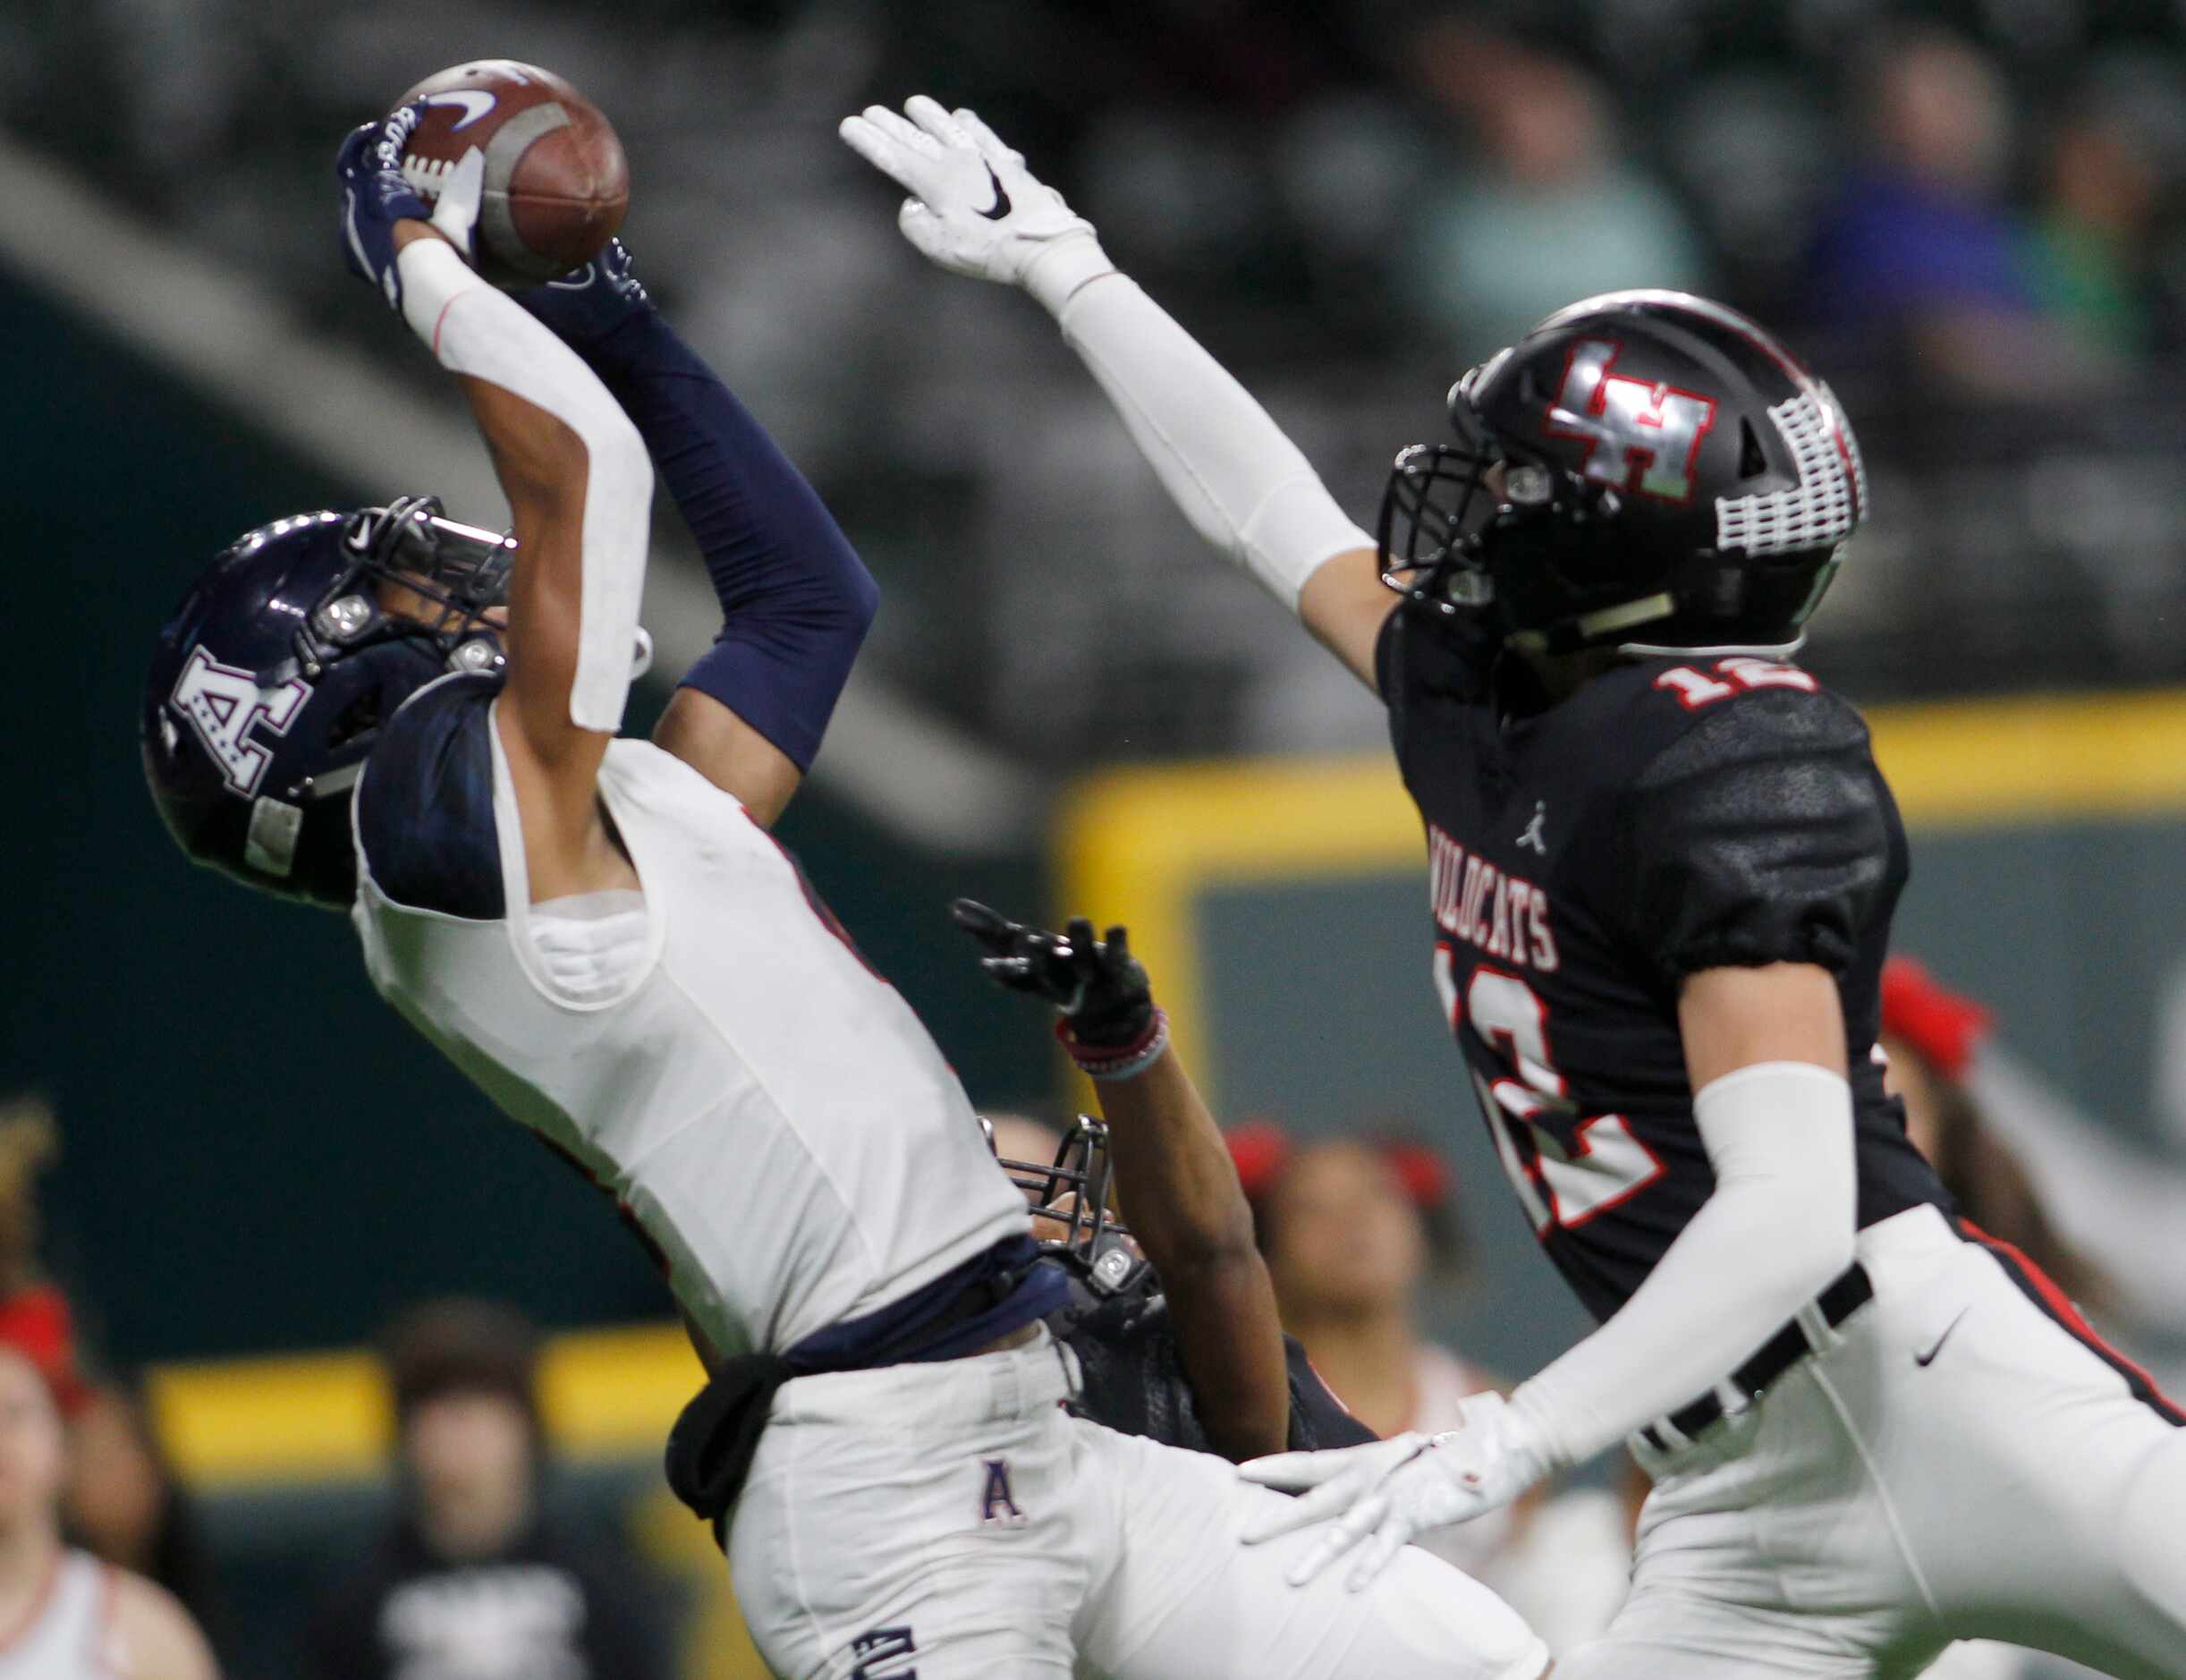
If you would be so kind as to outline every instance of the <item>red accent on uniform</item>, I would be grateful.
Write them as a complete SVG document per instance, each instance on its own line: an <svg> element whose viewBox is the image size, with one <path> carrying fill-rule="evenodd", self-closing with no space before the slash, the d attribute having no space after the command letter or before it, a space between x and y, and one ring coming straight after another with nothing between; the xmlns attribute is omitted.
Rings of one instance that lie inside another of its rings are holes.
<svg viewBox="0 0 2186 1680"><path fill-rule="evenodd" d="M1309 1370L1321 1384L1324 1390L1346 1415L1357 1419L1357 1414L1327 1381L1312 1360L1309 1353L1304 1353L1301 1344L1301 1350Z"/></svg>
<svg viewBox="0 0 2186 1680"><path fill-rule="evenodd" d="M1610 1197L1572 1218L1566 1218L1545 1172L1539 1176L1542 1186L1547 1192L1555 1227L1568 1232L1578 1229L1601 1215L1617 1208L1661 1181L1669 1169L1658 1152L1631 1130L1629 1117L1613 1113L1584 1118L1576 1128L1575 1138L1580 1149L1571 1158L1574 1162L1592 1153L1591 1143L1587 1134L1591 1127L1609 1120L1623 1121L1627 1135L1652 1164L1652 1170Z"/></svg>
<svg viewBox="0 0 2186 1680"><path fill-rule="evenodd" d="M1885 961L1881 978L1882 1032L1906 1040L1941 1073L1953 1081L1963 1079L1975 1050L1987 1036L1994 1020L1990 1011L1979 1003L1937 982L1923 964L1911 957L1894 956Z"/></svg>
<svg viewBox="0 0 2186 1680"><path fill-rule="evenodd" d="M2186 1427L2186 1411L2169 1399L2145 1369L2106 1342L2090 1325L2063 1289L2016 1246L1992 1235L1961 1217L1955 1221L1961 1234L1991 1252L2045 1311L2126 1380L2134 1396L2175 1426Z"/></svg>

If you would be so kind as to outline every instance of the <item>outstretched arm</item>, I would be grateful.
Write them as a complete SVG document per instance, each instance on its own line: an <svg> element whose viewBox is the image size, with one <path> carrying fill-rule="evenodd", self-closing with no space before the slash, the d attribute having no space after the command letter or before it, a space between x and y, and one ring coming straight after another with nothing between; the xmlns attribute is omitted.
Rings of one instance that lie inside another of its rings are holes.
<svg viewBox="0 0 2186 1680"><path fill-rule="evenodd" d="M1045 997L1058 1007L1058 1037L1096 1081L1123 1215L1162 1284L1198 1413L1215 1448L1234 1460L1280 1450L1288 1438L1290 1396L1282 1330L1271 1280L1256 1244L1250 1211L1216 1125L1168 1042L1165 1019L1153 1004L1148 981L1119 927L1101 941L1081 919L1059 936L1009 921L984 905L961 900L951 907L955 922L987 949L981 964L999 984Z"/></svg>
<svg viewBox="0 0 2186 1680"><path fill-rule="evenodd" d="M809 768L877 607L878 590L856 553L813 488L707 363L674 332L633 274L628 251L617 241L585 270L521 294L518 301L580 354L630 415L700 548L724 616L716 645L690 668L655 734L657 742L740 799L758 821L772 824Z"/></svg>
<svg viewBox="0 0 2186 1680"><path fill-rule="evenodd" d="M1375 686L1374 646L1396 598L1381 584L1376 544L1336 505L1303 455L1244 388L1106 257L1090 228L970 110L950 113L923 95L909 100L903 115L877 106L841 124L844 141L911 194L899 218L907 238L937 265L957 273L1021 285L1055 316L1182 511L1203 537L1254 577L1369 687Z"/></svg>
<svg viewBox="0 0 2186 1680"><path fill-rule="evenodd" d="M1715 1192L1667 1249L1640 1289L1605 1325L1502 1400L1491 1393L1467 1399L1461 1428L1430 1438L1412 1433L1355 1449L1282 1455L1242 1468L1247 1479L1304 1494L1243 1536L1250 1544L1324 1521L1328 1528L1289 1574L1297 1585L1357 1548L1349 1584L1360 1589L1413 1536L1469 1520L1508 1504L1548 1473L1581 1462L1721 1382L1851 1263L1857 1216L1853 1126L1840 1006L1833 976L1813 963L1699 971L1684 981L1679 1009L1699 1133L1716 1178Z"/></svg>
<svg viewBox="0 0 2186 1680"><path fill-rule="evenodd" d="M608 741L619 728L631 672L649 516L651 471L641 440L619 406L580 361L507 297L482 281L464 261L482 191L482 154L474 153L450 178L431 211L401 175L400 157L419 106L354 131L337 158L345 248L352 267L375 286L462 386L512 507L518 553L510 581L506 687L496 720L521 808L531 888L537 899L592 889L614 870L614 854L597 808L596 776Z"/></svg>

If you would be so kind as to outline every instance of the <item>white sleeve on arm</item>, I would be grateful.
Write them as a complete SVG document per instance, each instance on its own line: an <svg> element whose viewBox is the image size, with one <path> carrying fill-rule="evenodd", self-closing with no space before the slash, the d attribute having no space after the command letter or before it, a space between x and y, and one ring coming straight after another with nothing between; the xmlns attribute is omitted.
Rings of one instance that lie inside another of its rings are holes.
<svg viewBox="0 0 2186 1680"><path fill-rule="evenodd" d="M1031 267L1023 284L1057 318L1065 337L1116 407L1132 437L1193 527L1294 613L1304 581L1330 558L1375 543L1330 497L1311 465L1254 398L1165 310L1110 264L1096 242L1084 236L1062 242Z"/></svg>
<svg viewBox="0 0 2186 1680"><path fill-rule="evenodd" d="M1716 1179L1716 1188L1630 1300L1600 1328L1516 1389L1510 1403L1538 1436L1547 1468L1580 1463L1652 1421L1689 1404L1724 1379L1851 1263L1858 1214L1851 1097L1844 1078L1809 1063L1771 1062L1744 1067L1710 1082L1694 1099L1694 1116Z"/></svg>
<svg viewBox="0 0 2186 1680"><path fill-rule="evenodd" d="M572 721L582 729L618 732L632 674L646 563L652 487L651 462L637 429L594 373L544 325L470 269L452 246L437 239L418 239L398 253L404 318L447 369L491 383L532 403L568 427L585 444L589 462L581 536L582 573L578 660L569 703Z"/></svg>

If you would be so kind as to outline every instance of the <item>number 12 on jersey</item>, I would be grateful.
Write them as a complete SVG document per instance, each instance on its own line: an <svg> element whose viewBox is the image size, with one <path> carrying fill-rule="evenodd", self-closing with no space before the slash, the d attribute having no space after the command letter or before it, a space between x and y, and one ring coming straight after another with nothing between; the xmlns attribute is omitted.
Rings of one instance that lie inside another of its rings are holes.
<svg viewBox="0 0 2186 1680"><path fill-rule="evenodd" d="M1544 1236L1552 1227L1572 1228L1638 1193L1664 1175L1665 1167L1618 1114L1580 1118L1570 1102L1565 1080L1555 1070L1548 1038L1546 1005L1523 979L1486 965L1476 966L1460 996L1456 951L1447 943L1436 946L1434 979L1453 1032L1470 1028L1482 1042L1493 1047L1510 1072L1491 1081L1476 1071L1474 1082L1503 1166L1538 1233Z"/></svg>

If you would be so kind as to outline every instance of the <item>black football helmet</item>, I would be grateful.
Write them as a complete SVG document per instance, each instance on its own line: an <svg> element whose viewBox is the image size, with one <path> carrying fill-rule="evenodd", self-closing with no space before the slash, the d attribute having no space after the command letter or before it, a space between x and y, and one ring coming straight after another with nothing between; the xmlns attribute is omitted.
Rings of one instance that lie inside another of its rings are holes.
<svg viewBox="0 0 2186 1680"><path fill-rule="evenodd" d="M1457 382L1448 399L1458 445L1416 445L1398 455L1384 498L1378 535L1384 581L1411 599L1441 614L1486 613L1503 643L1547 654L1606 645L1633 653L1792 653L1839 564L1843 545L1868 513L1868 490L1857 443L1833 394L1753 321L1723 305L1678 292L1631 291L1589 298L1559 311Z"/></svg>
<svg viewBox="0 0 2186 1680"><path fill-rule="evenodd" d="M140 710L141 751L153 801L177 842L191 857L262 890L344 909L356 891L349 797L381 725L421 686L449 672L496 673L504 665L500 634L485 615L505 601L513 542L507 537L445 519L437 498L404 497L386 507L297 514L246 533L214 559L161 629ZM439 609L431 622L385 611L379 585L393 580Z"/></svg>
<svg viewBox="0 0 2186 1680"><path fill-rule="evenodd" d="M1108 1128L1104 1122L1081 1114L1060 1143L1054 1161L1046 1165L996 1157L1011 1181L1026 1193L1034 1209L1042 1211L1034 1227L1044 1250L1061 1260L1098 1294L1121 1294L1138 1283L1148 1265L1111 1207L1112 1166L1108 1152ZM980 1123L991 1150L996 1145L992 1125L981 1116ZM1055 1205L1067 1195L1071 1205L1059 1209Z"/></svg>

